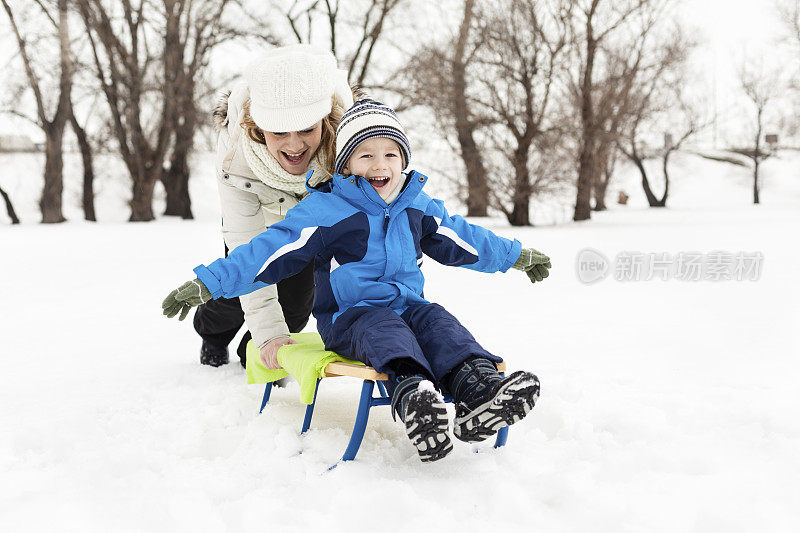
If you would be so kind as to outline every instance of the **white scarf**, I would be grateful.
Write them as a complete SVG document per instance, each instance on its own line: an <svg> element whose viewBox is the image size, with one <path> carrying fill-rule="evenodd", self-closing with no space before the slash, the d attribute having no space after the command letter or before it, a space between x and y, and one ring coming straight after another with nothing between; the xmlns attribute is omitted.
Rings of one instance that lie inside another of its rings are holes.
<svg viewBox="0 0 800 533"><path fill-rule="evenodd" d="M301 195L306 192L305 181L305 173L298 175L291 174L284 170L276 159L268 151L265 145L254 141L245 133L240 140L242 150L248 165L258 179L267 185L275 189ZM328 171L323 150L318 150L316 155L312 157L307 170L315 171L309 183L314 186L332 177Z"/></svg>

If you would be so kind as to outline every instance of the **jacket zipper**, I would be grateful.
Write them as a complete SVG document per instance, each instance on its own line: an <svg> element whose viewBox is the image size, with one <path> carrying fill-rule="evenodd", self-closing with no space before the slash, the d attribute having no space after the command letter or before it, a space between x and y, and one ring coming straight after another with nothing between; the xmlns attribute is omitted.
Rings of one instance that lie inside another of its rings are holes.
<svg viewBox="0 0 800 533"><path fill-rule="evenodd" d="M390 205L386 205L383 209L384 213L384 220L383 227L384 231L387 231L390 220L389 209ZM360 190L367 200L381 207L381 205L376 202L369 197L367 193L362 186L361 180L357 181L357 185ZM402 195L404 191L401 191L397 198L394 198L396 202L401 194ZM409 179L412 176L413 172L412 170L408 175Z"/></svg>

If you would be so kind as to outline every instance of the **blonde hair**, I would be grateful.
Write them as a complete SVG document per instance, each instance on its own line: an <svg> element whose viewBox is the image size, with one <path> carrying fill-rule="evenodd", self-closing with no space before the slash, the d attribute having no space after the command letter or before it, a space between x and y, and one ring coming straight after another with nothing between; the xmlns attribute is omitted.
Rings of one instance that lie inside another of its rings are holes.
<svg viewBox="0 0 800 533"><path fill-rule="evenodd" d="M314 155L320 163L325 163L325 170L332 176L334 168L336 155L336 130L340 120L345 110L336 98L332 96L332 108L330 113L322 118L322 128L320 145ZM258 143L266 145L264 133L255 123L250 113L250 98L247 98L243 105L244 114L240 125L245 131L250 139ZM319 158L321 150L323 158Z"/></svg>

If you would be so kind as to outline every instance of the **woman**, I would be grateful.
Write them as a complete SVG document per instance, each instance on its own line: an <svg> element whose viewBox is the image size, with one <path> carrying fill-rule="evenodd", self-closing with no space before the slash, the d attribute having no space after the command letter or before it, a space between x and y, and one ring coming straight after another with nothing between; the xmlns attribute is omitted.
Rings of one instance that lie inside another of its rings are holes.
<svg viewBox="0 0 800 533"><path fill-rule="evenodd" d="M234 88L215 110L214 115L219 134L217 148L217 173L222 213L222 230L226 252L248 242L272 224L283 219L287 211L305 197L305 174L313 169L312 185L331 178L335 156L335 131L342 112L353 104L353 96L344 71L338 70L333 54L307 45L294 45L271 50L246 68L246 82ZM313 303L313 270L310 266L296 276L237 299L210 301L198 308L194 318L194 327L203 339L200 359L202 364L219 366L228 362L228 345L244 322L249 329L237 351L243 365L245 361L245 346L251 335L263 361L276 364L277 349L292 342L288 335L301 330L307 323Z"/></svg>

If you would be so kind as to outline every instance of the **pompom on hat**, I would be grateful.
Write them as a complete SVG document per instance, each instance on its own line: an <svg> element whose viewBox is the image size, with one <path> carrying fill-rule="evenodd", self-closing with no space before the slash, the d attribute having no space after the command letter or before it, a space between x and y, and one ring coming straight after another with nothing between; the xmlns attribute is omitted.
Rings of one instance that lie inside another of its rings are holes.
<svg viewBox="0 0 800 533"><path fill-rule="evenodd" d="M348 83L346 71L338 69L335 57L329 51L306 44L297 44L273 49L261 55L246 67L246 79L250 96L250 115L258 127L269 132L289 132L307 129L329 114L332 109L332 96L336 97L346 110L353 102L352 93Z"/></svg>
<svg viewBox="0 0 800 533"><path fill-rule="evenodd" d="M366 140L378 137L391 139L399 145L401 153L403 171L408 166L410 157L410 145L403 127L393 109L377 101L370 99L363 99L356 102L342 117L337 128L336 143L336 158L334 172L341 174L349 159L357 147Z"/></svg>

